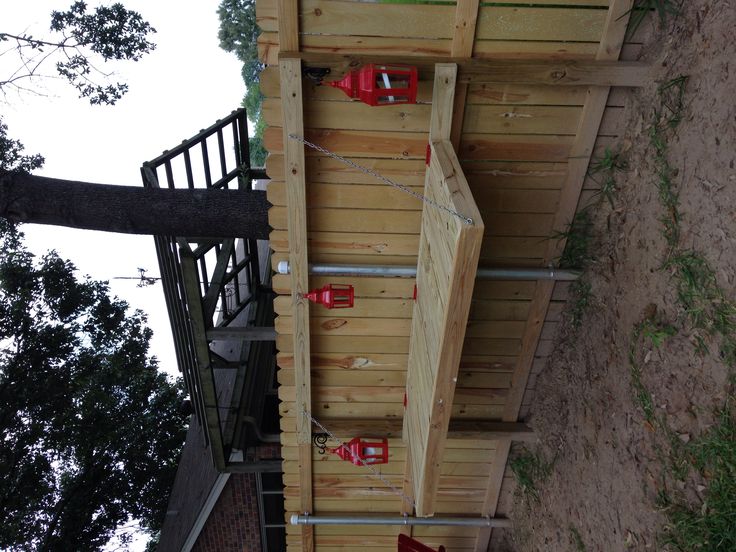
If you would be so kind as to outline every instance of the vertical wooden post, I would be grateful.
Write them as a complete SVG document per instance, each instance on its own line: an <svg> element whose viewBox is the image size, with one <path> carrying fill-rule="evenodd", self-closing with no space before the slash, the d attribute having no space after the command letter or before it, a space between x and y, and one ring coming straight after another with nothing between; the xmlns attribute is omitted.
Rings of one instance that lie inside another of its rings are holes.
<svg viewBox="0 0 736 552"><path fill-rule="evenodd" d="M280 69L286 189L288 212L287 222L290 252L293 329L292 327L296 396L296 425L300 478L300 513L312 513L313 501L312 493L311 422L304 413L311 413L309 302L302 297L308 290L307 225L304 145L292 139L288 135L304 137L301 64L300 59L282 59L279 63ZM311 526L301 526L302 552L311 552L313 548L313 530Z"/></svg>
<svg viewBox="0 0 736 552"><path fill-rule="evenodd" d="M468 58L472 57L479 6L479 0L458 0L455 15L454 34L451 49L451 57L456 58ZM468 83L458 83L455 92L452 123L450 140L455 150L458 151L461 139L468 88Z"/></svg>

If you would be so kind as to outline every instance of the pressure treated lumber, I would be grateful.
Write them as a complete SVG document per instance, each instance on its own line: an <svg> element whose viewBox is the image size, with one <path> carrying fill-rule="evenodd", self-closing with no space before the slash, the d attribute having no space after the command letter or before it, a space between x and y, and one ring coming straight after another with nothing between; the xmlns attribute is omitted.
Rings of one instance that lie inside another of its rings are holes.
<svg viewBox="0 0 736 552"><path fill-rule="evenodd" d="M298 4L297 0L277 0L278 26L278 30L279 42L281 46L281 51L286 52L295 52L299 50L299 32L298 9Z"/></svg>
<svg viewBox="0 0 736 552"><path fill-rule="evenodd" d="M301 143L288 138L289 134L303 136L304 129L303 120L301 63L298 59L282 59L280 63L282 109L285 123L283 128L285 177L287 194L288 218L289 259L291 268L293 332L292 339L294 362L296 395L295 406L298 411L295 422L298 439L298 455L301 475L300 486L299 512L312 512L313 504L312 492L311 425L303 412L311 412L310 349L309 303L303 296L308 290L307 234L304 149ZM302 529L302 551L313 550L313 532Z"/></svg>
<svg viewBox="0 0 736 552"><path fill-rule="evenodd" d="M420 56L412 58L411 63L419 69L419 79L432 79L434 72L434 65L439 64L453 63L458 65L457 82L478 84L483 83L493 83L568 86L615 86L638 87L646 85L652 78L650 64L635 61L595 60L544 60L522 59L487 59ZM329 67L331 80L345 74L351 69L368 63L397 64L407 63L406 58L401 56L372 56L356 54L336 54L317 52L286 53L287 58L296 55L309 67Z"/></svg>
<svg viewBox="0 0 736 552"><path fill-rule="evenodd" d="M535 433L527 424L520 422L505 422L474 420L452 420L449 424L447 436L447 440L485 440L508 439L514 441L533 441L537 438ZM390 438L400 436L403 424L402 420L363 418L353 418L349 419L332 419L329 423L329 430L340 439L359 435L370 437L385 437ZM320 433L319 427L314 426L313 432Z"/></svg>
<svg viewBox="0 0 736 552"><path fill-rule="evenodd" d="M409 447L408 459L412 476L416 515L423 516L434 515L443 453L454 400L457 378L484 226L471 193L449 140L457 69L455 65L445 64L436 68L430 131L431 156L426 176L425 195L434 201L473 220L467 223L454 214L425 203L423 211L417 271L418 295L412 320L407 379L407 405L404 420L404 438Z"/></svg>

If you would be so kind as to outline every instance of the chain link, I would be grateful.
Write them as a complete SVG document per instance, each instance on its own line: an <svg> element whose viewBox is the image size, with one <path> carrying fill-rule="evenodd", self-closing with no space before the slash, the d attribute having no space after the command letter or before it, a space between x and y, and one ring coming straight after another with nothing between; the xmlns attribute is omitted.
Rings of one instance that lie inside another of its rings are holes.
<svg viewBox="0 0 736 552"><path fill-rule="evenodd" d="M315 150L344 163L389 185L414 197L436 208L444 211L458 218L468 225L473 224L473 219L457 212L419 193L412 190L406 186L393 181L370 169L357 164L352 161L294 134L289 134L288 137L310 147Z"/></svg>
<svg viewBox="0 0 736 552"><path fill-rule="evenodd" d="M374 477L378 479L388 488L398 495L413 509L415 505L413 499L404 494L402 491L393 485L368 463L358 456L355 456L347 445L346 445L312 416L307 410L303 410L303 415L330 437L334 441L346 449L352 458L356 459L371 472Z"/></svg>

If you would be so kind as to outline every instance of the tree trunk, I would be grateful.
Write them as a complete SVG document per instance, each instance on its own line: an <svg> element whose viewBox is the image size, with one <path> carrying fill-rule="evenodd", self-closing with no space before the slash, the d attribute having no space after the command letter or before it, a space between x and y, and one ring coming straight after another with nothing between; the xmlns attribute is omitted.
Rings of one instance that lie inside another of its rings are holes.
<svg viewBox="0 0 736 552"><path fill-rule="evenodd" d="M108 185L56 179L25 174L9 173L0 177L0 215L13 222L56 225L85 229L132 234L145 234L184 237L268 239L269 229L267 212L269 205L264 191L208 189L165 189Z"/></svg>

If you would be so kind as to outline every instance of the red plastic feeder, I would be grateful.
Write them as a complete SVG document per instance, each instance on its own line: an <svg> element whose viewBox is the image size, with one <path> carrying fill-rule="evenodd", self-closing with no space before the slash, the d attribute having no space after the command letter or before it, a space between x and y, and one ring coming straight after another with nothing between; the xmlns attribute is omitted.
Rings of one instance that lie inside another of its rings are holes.
<svg viewBox="0 0 736 552"><path fill-rule="evenodd" d="M418 72L416 67L401 65L389 65L367 64L356 71L352 71L339 81L328 82L330 86L343 90L350 98L357 99L371 106L376 106L398 104L416 104L418 81Z"/></svg>
<svg viewBox="0 0 736 552"><path fill-rule="evenodd" d="M329 452L336 454L342 459L359 466L363 464L383 464L388 463L388 441L385 437L379 440L370 441L366 438L356 437L349 442L333 449Z"/></svg>
<svg viewBox="0 0 736 552"><path fill-rule="evenodd" d="M313 290L302 296L315 303L324 305L327 309L338 308L352 308L354 305L354 289L352 285L344 284L328 284L322 288Z"/></svg>

